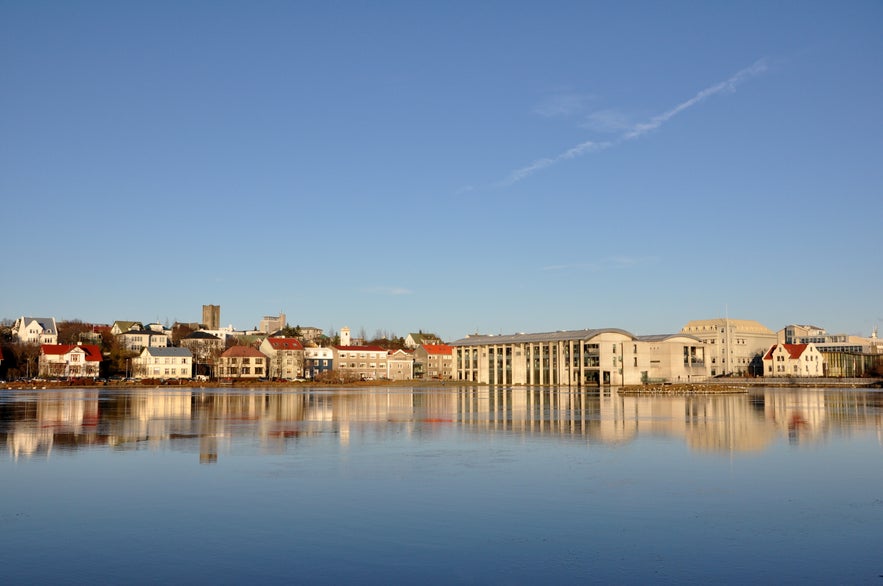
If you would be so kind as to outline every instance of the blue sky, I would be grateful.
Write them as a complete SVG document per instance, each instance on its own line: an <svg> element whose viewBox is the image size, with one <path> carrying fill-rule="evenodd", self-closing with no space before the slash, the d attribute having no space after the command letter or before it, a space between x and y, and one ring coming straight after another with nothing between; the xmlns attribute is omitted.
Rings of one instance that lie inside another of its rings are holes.
<svg viewBox="0 0 883 586"><path fill-rule="evenodd" d="M485 333L616 327L643 334L675 332L689 320L724 316L757 320L775 331L790 323L811 323L833 331L867 335L883 318L883 197L883 5L879 2L671 2L18 2L0 1L0 195L5 245L0 317L43 315L97 322L199 320L202 304L220 304L222 323L250 329L265 315L285 311L291 324L403 334L423 328L452 340L477 331Z"/></svg>

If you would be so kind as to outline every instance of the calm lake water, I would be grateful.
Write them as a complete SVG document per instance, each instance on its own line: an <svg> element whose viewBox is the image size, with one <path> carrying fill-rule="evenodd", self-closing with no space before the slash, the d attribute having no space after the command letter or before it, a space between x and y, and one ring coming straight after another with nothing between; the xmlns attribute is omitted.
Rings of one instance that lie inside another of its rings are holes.
<svg viewBox="0 0 883 586"><path fill-rule="evenodd" d="M261 389L0 391L0 583L9 584L306 583L441 584L632 583L883 583L883 392L821 389L756 389L749 395L683 398L626 398L613 391L440 386L436 388L312 389Z"/></svg>

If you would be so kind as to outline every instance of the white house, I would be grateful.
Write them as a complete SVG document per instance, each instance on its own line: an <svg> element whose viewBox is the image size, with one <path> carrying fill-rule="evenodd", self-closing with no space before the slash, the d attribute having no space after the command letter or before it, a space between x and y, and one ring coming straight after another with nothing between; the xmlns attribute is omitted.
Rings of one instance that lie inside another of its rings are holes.
<svg viewBox="0 0 883 586"><path fill-rule="evenodd" d="M770 377L821 377L825 375L825 371L823 357L814 344L773 344L763 357L764 375Z"/></svg>
<svg viewBox="0 0 883 586"><path fill-rule="evenodd" d="M96 378L99 374L99 370L102 357L100 347L93 345L73 344L42 344L39 359L39 375L49 377L82 378Z"/></svg>
<svg viewBox="0 0 883 586"><path fill-rule="evenodd" d="M121 346L131 351L140 351L144 348L149 347L167 347L169 344L169 337L164 333L148 329L133 329L120 333L117 337Z"/></svg>
<svg viewBox="0 0 883 586"><path fill-rule="evenodd" d="M192 354L189 349L177 347L148 347L143 348L139 356L132 359L133 373L134 378L155 378L184 379L192 378Z"/></svg>
<svg viewBox="0 0 883 586"><path fill-rule="evenodd" d="M51 344L56 344L58 340L58 332L56 322L54 317L47 318L41 317L29 317L21 316L15 323L12 328L12 333L20 343Z"/></svg>

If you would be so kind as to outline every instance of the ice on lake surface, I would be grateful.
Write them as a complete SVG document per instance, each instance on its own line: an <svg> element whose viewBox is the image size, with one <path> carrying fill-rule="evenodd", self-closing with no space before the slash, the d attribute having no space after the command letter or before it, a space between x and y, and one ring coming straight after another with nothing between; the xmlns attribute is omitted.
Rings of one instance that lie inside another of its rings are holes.
<svg viewBox="0 0 883 586"><path fill-rule="evenodd" d="M883 572L883 393L855 390L758 388L745 395L673 397L622 397L614 390L444 386L419 388L173 389L0 391L0 560L3 584L286 583L432 584L641 583L881 583Z"/></svg>

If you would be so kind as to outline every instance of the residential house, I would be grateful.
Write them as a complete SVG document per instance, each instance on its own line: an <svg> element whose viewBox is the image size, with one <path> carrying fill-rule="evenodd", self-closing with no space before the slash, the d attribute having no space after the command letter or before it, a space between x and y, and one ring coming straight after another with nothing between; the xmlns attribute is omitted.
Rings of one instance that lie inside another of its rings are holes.
<svg viewBox="0 0 883 586"><path fill-rule="evenodd" d="M121 346L130 351L140 352L143 348L150 347L165 347L169 346L169 337L165 333L147 329L131 329L121 333L116 336Z"/></svg>
<svg viewBox="0 0 883 586"><path fill-rule="evenodd" d="M181 347L144 347L139 356L132 359L133 377L138 378L169 379L191 379L193 374L193 360L191 350Z"/></svg>
<svg viewBox="0 0 883 586"><path fill-rule="evenodd" d="M12 328L12 334L20 343L43 344L56 344L58 340L58 331L56 322L54 317L47 318L41 317L28 317L22 316L16 320Z"/></svg>
<svg viewBox="0 0 883 586"><path fill-rule="evenodd" d="M118 320L113 323L110 332L115 336L130 330L139 330L144 328L143 323L136 321L128 321Z"/></svg>
<svg viewBox="0 0 883 586"><path fill-rule="evenodd" d="M267 357L253 346L233 346L221 354L217 360L216 375L220 378L242 378L259 379L267 376Z"/></svg>
<svg viewBox="0 0 883 586"><path fill-rule="evenodd" d="M217 356L221 354L224 349L225 344L223 339L216 335L203 331L195 331L182 338L179 343L181 347L189 349L193 355L194 365L194 374L197 376L211 376L212 372Z"/></svg>
<svg viewBox="0 0 883 586"><path fill-rule="evenodd" d="M768 377L821 377L825 375L823 356L813 344L782 344L773 344L763 357L764 375Z"/></svg>
<svg viewBox="0 0 883 586"><path fill-rule="evenodd" d="M421 344L414 350L415 364L415 371L417 378L440 379L451 379L453 376L453 347L445 344Z"/></svg>
<svg viewBox="0 0 883 586"><path fill-rule="evenodd" d="M268 359L268 374L271 379L298 379L303 377L304 359L304 348L300 341L294 338L280 337L267 337L261 342L259 349Z"/></svg>
<svg viewBox="0 0 883 586"><path fill-rule="evenodd" d="M391 380L410 380L414 378L414 365L415 361L413 351L400 349L388 352L387 365L387 377Z"/></svg>
<svg viewBox="0 0 883 586"><path fill-rule="evenodd" d="M681 329L681 333L695 336L708 346L710 376L725 375L760 375L763 370L762 358L771 345L777 343L777 334L754 320L747 320L724 318L703 320L694 320L689 322Z"/></svg>
<svg viewBox="0 0 883 586"><path fill-rule="evenodd" d="M419 332L420 333L409 333L403 342L406 348L414 349L423 344L441 344L443 343L435 334Z"/></svg>
<svg viewBox="0 0 883 586"><path fill-rule="evenodd" d="M304 378L314 379L322 373L331 371L333 368L333 349L325 347L308 347L304 349Z"/></svg>
<svg viewBox="0 0 883 586"><path fill-rule="evenodd" d="M100 366L102 358L100 349L97 345L79 344L42 344L39 359L39 376L50 377L79 378L98 378Z"/></svg>

